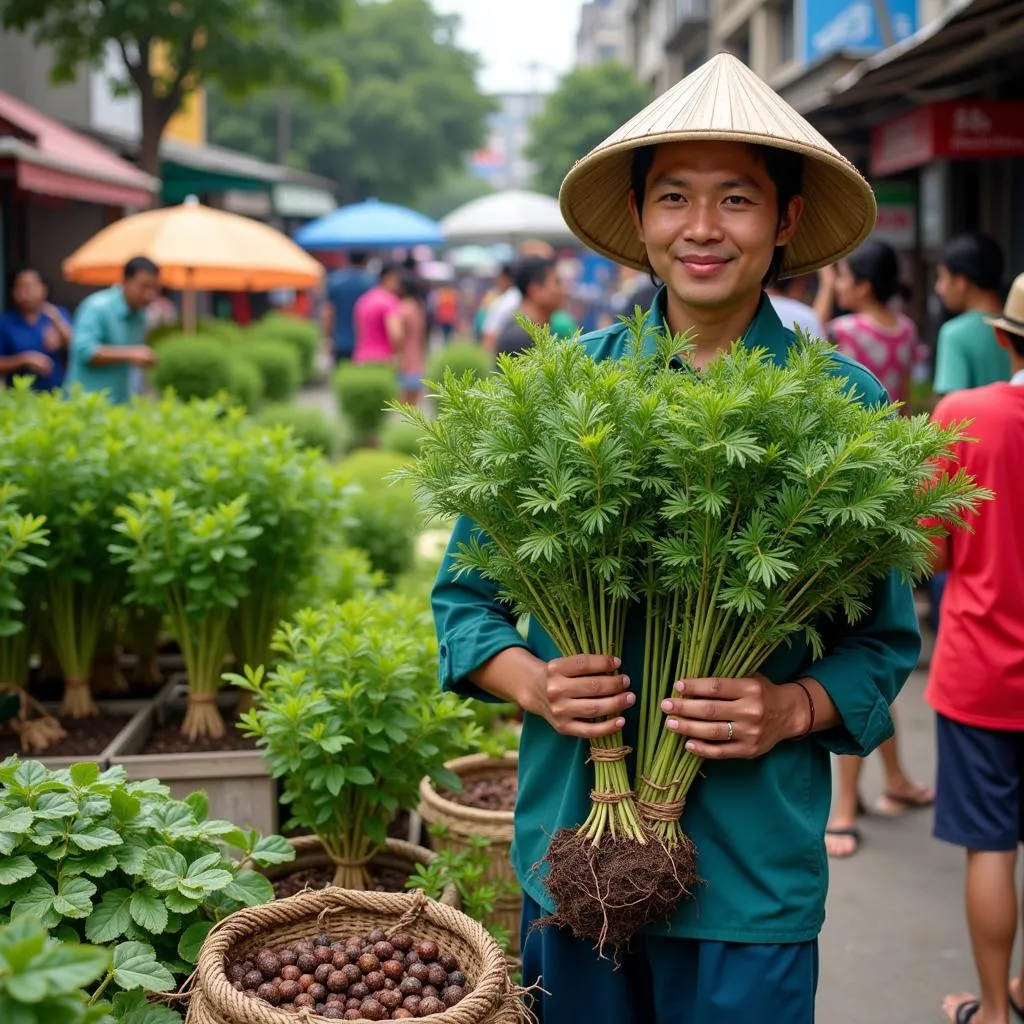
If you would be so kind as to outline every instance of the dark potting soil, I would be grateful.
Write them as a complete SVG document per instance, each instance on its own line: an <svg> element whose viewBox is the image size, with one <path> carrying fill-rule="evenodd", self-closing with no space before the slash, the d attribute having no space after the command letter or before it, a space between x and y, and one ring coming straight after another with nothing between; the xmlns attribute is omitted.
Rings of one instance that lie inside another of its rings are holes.
<svg viewBox="0 0 1024 1024"><path fill-rule="evenodd" d="M275 896L279 899L290 897L306 889L319 890L326 888L330 885L335 872L332 866L305 869L286 876L274 883ZM396 868L376 867L371 865L371 877L374 883L373 891L393 893L404 892L408 874Z"/></svg>
<svg viewBox="0 0 1024 1024"><path fill-rule="evenodd" d="M184 714L171 715L162 725L157 725L143 749L144 754L206 753L224 751L246 751L258 749L255 740L247 738L241 733L232 719L226 721L227 730L222 738L205 738L191 741L182 735L181 730Z"/></svg>
<svg viewBox="0 0 1024 1024"><path fill-rule="evenodd" d="M444 798L464 806L482 810L514 811L517 794L517 776L510 773L494 778L478 780L465 784L463 792L441 791L440 795Z"/></svg>
<svg viewBox="0 0 1024 1024"><path fill-rule="evenodd" d="M66 738L36 757L97 757L131 719L130 715L101 714L100 716L81 719L57 717L67 734ZM0 733L0 756L22 753L19 739L13 731L4 728Z"/></svg>

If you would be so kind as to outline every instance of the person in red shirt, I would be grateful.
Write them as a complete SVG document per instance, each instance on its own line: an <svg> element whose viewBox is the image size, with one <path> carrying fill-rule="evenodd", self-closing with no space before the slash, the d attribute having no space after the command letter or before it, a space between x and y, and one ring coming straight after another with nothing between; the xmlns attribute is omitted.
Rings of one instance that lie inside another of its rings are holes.
<svg viewBox="0 0 1024 1024"><path fill-rule="evenodd" d="M1014 878L1019 845L1024 841L1024 536L1019 523L1024 497L1024 273L1014 283L1002 317L986 318L1012 359L1013 379L947 395L938 405L932 417L943 424L972 420L967 432L974 441L960 443L942 469L962 467L996 496L971 518L972 533L961 530L936 543L936 569L949 569L941 624L925 697L936 712L939 761L934 836L967 849L967 918L980 984L980 998L967 993L947 996L943 1008L953 1024L1006 1024L1012 1011L1024 1021L1024 971L1011 979L1011 961L1021 904Z"/></svg>

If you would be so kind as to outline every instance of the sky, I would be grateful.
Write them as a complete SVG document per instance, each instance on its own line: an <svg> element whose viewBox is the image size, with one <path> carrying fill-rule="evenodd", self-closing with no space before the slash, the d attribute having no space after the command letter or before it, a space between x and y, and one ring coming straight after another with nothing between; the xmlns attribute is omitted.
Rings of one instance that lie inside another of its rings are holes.
<svg viewBox="0 0 1024 1024"><path fill-rule="evenodd" d="M583 0L433 0L434 7L441 12L459 14L462 18L461 44L482 57L481 87L487 92L550 90L559 76L571 69L575 56L575 42ZM535 71L530 70L531 61L539 65Z"/></svg>

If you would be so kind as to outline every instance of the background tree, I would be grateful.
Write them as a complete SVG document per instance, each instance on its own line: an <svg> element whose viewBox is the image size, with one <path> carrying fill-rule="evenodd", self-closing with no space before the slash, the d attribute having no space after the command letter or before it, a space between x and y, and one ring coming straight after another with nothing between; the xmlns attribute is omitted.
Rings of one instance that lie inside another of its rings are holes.
<svg viewBox="0 0 1024 1024"><path fill-rule="evenodd" d="M555 197L563 179L573 164L649 103L651 96L649 89L639 82L631 70L616 62L605 62L592 67L575 69L564 76L531 126L527 155L535 164L534 188Z"/></svg>
<svg viewBox="0 0 1024 1024"><path fill-rule="evenodd" d="M31 32L35 43L52 45L55 59L52 74L56 81L73 81L82 65L98 66L110 42L116 43L122 55L125 75L114 84L127 91L136 90L140 98L142 130L138 165L149 173L159 176L159 143L166 127L187 94L203 83L218 82L232 95L243 95L257 86L283 83L327 96L338 88L342 79L336 61L311 61L300 44L302 33L334 28L341 25L343 0L176 0L172 3L141 0L0 0L0 23L6 29Z"/></svg>
<svg viewBox="0 0 1024 1024"><path fill-rule="evenodd" d="M421 194L413 205L416 209L435 220L439 220L465 204L493 193L495 189L487 181L470 173L467 169L448 174L432 188Z"/></svg>
<svg viewBox="0 0 1024 1024"><path fill-rule="evenodd" d="M287 163L337 181L343 202L375 197L409 205L450 172L463 168L466 156L485 141L487 118L495 103L482 94L476 82L477 58L456 44L457 17L439 15L426 0L390 0L352 5L342 30L320 33L308 43L313 56L342 55L349 84L343 98L327 107L298 101L291 104L288 153L281 154ZM238 104L218 90L211 92L208 117L211 141L266 159L278 158L280 94L264 93Z"/></svg>

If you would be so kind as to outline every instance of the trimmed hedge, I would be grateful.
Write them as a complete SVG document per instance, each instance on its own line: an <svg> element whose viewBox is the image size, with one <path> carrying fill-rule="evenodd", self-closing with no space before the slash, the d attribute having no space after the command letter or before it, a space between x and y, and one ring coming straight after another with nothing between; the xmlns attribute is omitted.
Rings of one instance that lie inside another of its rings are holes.
<svg viewBox="0 0 1024 1024"><path fill-rule="evenodd" d="M381 448L385 451L411 456L419 456L423 437L423 432L416 424L398 420L393 420L385 426L381 436Z"/></svg>
<svg viewBox="0 0 1024 1024"><path fill-rule="evenodd" d="M281 313L270 313L250 327L250 335L254 337L267 338L284 342L291 346L298 355L304 381L310 381L315 375L317 354L322 344L321 328L317 323Z"/></svg>
<svg viewBox="0 0 1024 1024"><path fill-rule="evenodd" d="M201 334L168 336L161 341L159 347L159 360L152 374L152 382L157 389L172 388L180 399L187 400L193 398L212 398L223 390L230 390L232 369L230 355L217 337Z"/></svg>
<svg viewBox="0 0 1024 1024"><path fill-rule="evenodd" d="M385 421L388 403L397 400L398 388L395 370L392 366L377 364L342 364L336 370L332 382L341 415L351 427L358 444L366 444L376 440Z"/></svg>
<svg viewBox="0 0 1024 1024"><path fill-rule="evenodd" d="M304 447L318 449L328 456L335 456L343 446L343 427L318 408L291 404L276 403L262 408L255 419L263 426L272 426L281 425L290 427L294 436Z"/></svg>
<svg viewBox="0 0 1024 1024"><path fill-rule="evenodd" d="M492 358L479 344L465 341L456 341L446 346L431 357L428 364L426 378L431 381L438 382L442 381L446 370L451 369L457 376L469 371L481 378L487 376L493 369Z"/></svg>
<svg viewBox="0 0 1024 1024"><path fill-rule="evenodd" d="M230 354L230 381L227 389L231 397L237 404L246 407L251 413L261 405L266 386L262 371L255 362L241 358L236 351Z"/></svg>
<svg viewBox="0 0 1024 1024"><path fill-rule="evenodd" d="M240 357L254 363L261 370L265 384L265 396L269 402L288 402L294 397L301 383L302 375L300 360L293 347L284 342L256 336L245 338L237 352Z"/></svg>

